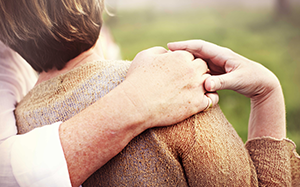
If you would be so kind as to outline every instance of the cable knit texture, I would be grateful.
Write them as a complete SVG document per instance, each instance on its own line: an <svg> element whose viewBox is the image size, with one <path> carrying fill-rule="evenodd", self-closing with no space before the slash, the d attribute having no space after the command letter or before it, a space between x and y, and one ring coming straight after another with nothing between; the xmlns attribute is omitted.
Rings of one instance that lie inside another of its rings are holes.
<svg viewBox="0 0 300 187"><path fill-rule="evenodd" d="M299 181L299 160L293 152L293 143L287 140L277 141L270 138L255 139L248 142L245 146L218 106L205 112L199 113L180 123L170 127L156 128L147 130L135 138L116 156L86 180L83 186L201 186L284 186L298 185L293 181ZM128 61L98 61L85 64L65 74L55 77L36 86L18 105L16 111L17 124L19 134L25 133L37 127L53 123L57 121L64 121L70 118L105 95L124 80L130 64Z"/></svg>

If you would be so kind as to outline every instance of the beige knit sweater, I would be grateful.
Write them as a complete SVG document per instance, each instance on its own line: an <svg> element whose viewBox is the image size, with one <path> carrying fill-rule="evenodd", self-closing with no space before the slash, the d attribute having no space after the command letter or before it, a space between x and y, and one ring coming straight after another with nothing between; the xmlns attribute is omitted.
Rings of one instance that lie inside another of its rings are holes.
<svg viewBox="0 0 300 187"><path fill-rule="evenodd" d="M179 124L170 127L149 129L134 139L116 156L86 180L83 186L201 186L300 186L300 159L294 151L294 144L288 140L275 140L271 138L264 138L248 141L245 146L233 128L226 119L219 107L215 107L208 111L193 116ZM38 127L60 121L64 121L70 118L93 103L106 94L124 80L130 62L124 61L99 61L85 64L67 73L44 82L35 87L17 106L16 113L18 132L22 134Z"/></svg>

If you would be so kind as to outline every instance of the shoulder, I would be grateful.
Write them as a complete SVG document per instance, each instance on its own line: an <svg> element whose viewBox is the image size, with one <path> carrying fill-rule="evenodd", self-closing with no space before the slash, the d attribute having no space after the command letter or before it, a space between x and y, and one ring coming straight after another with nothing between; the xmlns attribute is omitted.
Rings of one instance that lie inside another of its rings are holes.
<svg viewBox="0 0 300 187"><path fill-rule="evenodd" d="M43 82L34 87L24 98L18 105L15 112L18 125L22 122L26 122L26 125L36 123L36 121L33 122L29 121L33 118L36 119L40 119L39 124L50 124L57 121L64 121L68 119L85 108L98 100L123 81L125 78L127 70L131 63L127 61L96 61L94 62L87 63L68 72Z"/></svg>
<svg viewBox="0 0 300 187"><path fill-rule="evenodd" d="M19 104L19 107L27 102L30 106L37 104L43 104L45 100L49 102L53 101L54 102L61 98L65 99L70 93L75 92L79 90L85 89L85 92L91 92L92 89L95 92L102 91L106 94L106 90L111 89L119 84L124 80L128 69L130 65L129 61L104 60L102 61L98 61L90 62L76 68L68 72L43 82L34 87L25 97Z"/></svg>

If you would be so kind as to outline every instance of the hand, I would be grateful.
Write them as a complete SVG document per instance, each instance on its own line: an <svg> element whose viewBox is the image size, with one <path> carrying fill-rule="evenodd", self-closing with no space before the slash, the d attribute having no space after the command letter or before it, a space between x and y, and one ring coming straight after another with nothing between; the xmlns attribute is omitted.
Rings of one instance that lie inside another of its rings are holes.
<svg viewBox="0 0 300 187"><path fill-rule="evenodd" d="M211 91L215 91L219 90L228 89L233 90L250 98L252 98L264 96L269 93L274 89L281 85L280 84L276 76L270 71L262 65L243 57L227 48L221 47L211 43L200 40L192 40L190 41L171 43L168 46L170 50L186 50L192 53L196 57L204 59L208 64L210 71L214 75L206 80L205 85L206 90Z"/></svg>
<svg viewBox="0 0 300 187"><path fill-rule="evenodd" d="M142 116L146 116L149 127L169 125L177 123L196 113L204 110L211 104L216 105L218 101L218 95L214 93L205 94L206 92L203 86L205 80L210 76L207 72L208 68L205 62L200 59L194 59L193 55L185 51L168 52L167 50L161 47L154 47L139 53L134 59L130 67L125 80L131 84L131 91L128 91L128 96L137 107Z"/></svg>
<svg viewBox="0 0 300 187"><path fill-rule="evenodd" d="M280 139L285 138L286 134L285 106L284 99L280 83L276 76L266 68L259 64L235 53L229 49L207 42L200 40L194 40L190 41L178 42L168 44L169 49L173 51L178 50L185 50L191 52L196 57L204 59L208 64L212 76L206 79L205 84L206 91L215 91L225 89L233 90L246 96L251 98L251 110L248 129L248 139L259 137L268 136L274 137Z"/></svg>

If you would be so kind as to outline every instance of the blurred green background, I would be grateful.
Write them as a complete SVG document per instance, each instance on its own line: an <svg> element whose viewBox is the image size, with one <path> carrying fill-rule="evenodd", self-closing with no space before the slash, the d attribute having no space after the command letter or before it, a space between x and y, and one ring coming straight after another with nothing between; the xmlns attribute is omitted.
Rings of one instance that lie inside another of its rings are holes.
<svg viewBox="0 0 300 187"><path fill-rule="evenodd" d="M290 4L288 12L279 13L275 6L265 7L250 7L252 8L234 6L220 7L217 6L185 8L173 10L169 9L165 10L152 7L148 7L133 9L124 9L116 11L112 10L115 15L111 17L105 17L105 23L109 26L117 44L120 46L123 59L132 60L138 52L147 48L155 46L161 46L165 47L168 42L193 39L203 39L231 49L236 52L252 60L259 62L275 73L281 82L285 96L287 116L287 122L288 138L292 139L297 145L297 151L300 152L300 99L299 95L300 91L300 57L300 7L295 5ZM233 92L225 90L218 92L220 96L220 106L227 117L243 140L247 141L247 126L250 109L250 103L249 99Z"/></svg>

